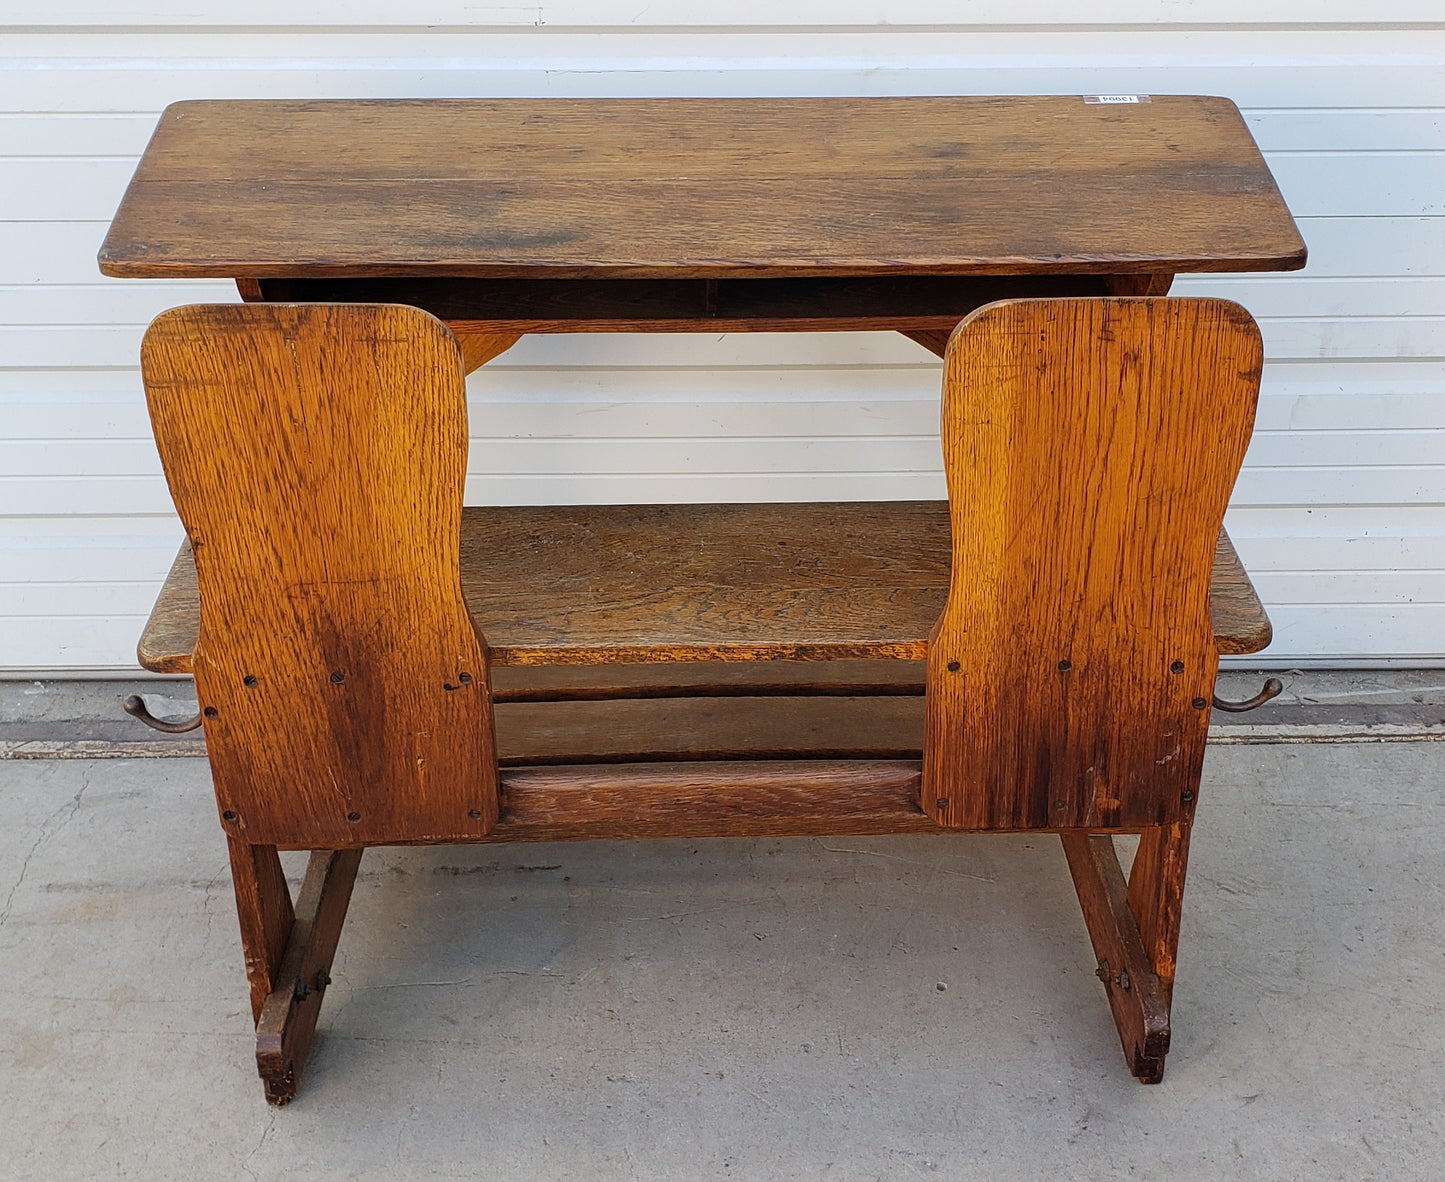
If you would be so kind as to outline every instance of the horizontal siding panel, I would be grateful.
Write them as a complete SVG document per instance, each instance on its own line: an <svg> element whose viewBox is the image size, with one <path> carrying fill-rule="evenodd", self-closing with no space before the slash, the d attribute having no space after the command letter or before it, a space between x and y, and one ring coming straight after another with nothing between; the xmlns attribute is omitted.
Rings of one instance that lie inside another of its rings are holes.
<svg viewBox="0 0 1445 1182"><path fill-rule="evenodd" d="M0 616L27 621L51 617L122 616L147 617L156 597L158 588L154 582L108 583L102 580L51 582L37 580L20 584L0 582Z"/></svg>
<svg viewBox="0 0 1445 1182"><path fill-rule="evenodd" d="M1175 25L1317 24L1321 19L1320 6L1312 0L1214 0L1206 6L1169 0L1096 0L1064 6L1057 0L1015 0L1011 3L973 4L963 13L955 0L745 0L712 9L690 0L654 0L641 10L630 0L547 0L534 4L483 3L478 0L415 0L401 7L388 0L313 0L301 10L290 0L252 0L247 4L214 11L210 24L237 27L342 26L623 27L641 24L698 28L777 25L862 26ZM198 7L194 0L72 0L58 8L41 0L12 0L5 21L11 28L184 26L197 22ZM1367 11L1355 10L1349 23L1363 26L1391 23L1438 24L1440 16L1432 0L1380 0Z"/></svg>
<svg viewBox="0 0 1445 1182"><path fill-rule="evenodd" d="M707 503L746 503L910 499L943 499L946 495L942 474L929 472L871 473L800 471L769 476L745 472L702 474L631 474L610 477L562 472L542 475L510 476L471 475L465 484L467 504L525 505Z"/></svg>
<svg viewBox="0 0 1445 1182"><path fill-rule="evenodd" d="M152 534L126 534L115 531L116 520L75 517L59 519L0 518L0 585L56 584L99 585L120 582L139 582L157 587L172 563L183 535L179 522L171 515L154 520L163 528ZM72 532L57 532L68 525Z"/></svg>
<svg viewBox="0 0 1445 1182"><path fill-rule="evenodd" d="M145 147L156 124L156 114L151 111L135 114L88 114L80 115L0 114L0 157L82 157L115 156L137 159Z"/></svg>
<svg viewBox="0 0 1445 1182"><path fill-rule="evenodd" d="M1297 505L1375 505L1428 504L1445 506L1445 466L1416 466L1362 467L1343 469L1324 467L1283 466L1267 467L1255 465L1242 470L1234 490L1233 503L1243 505L1292 504Z"/></svg>
<svg viewBox="0 0 1445 1182"><path fill-rule="evenodd" d="M129 403L60 401L0 403L0 449L21 440L33 447L40 441L49 441L52 447L69 446L77 441L96 440L123 441L149 439L151 435L150 423L138 388L135 400Z"/></svg>
<svg viewBox="0 0 1445 1182"><path fill-rule="evenodd" d="M1269 159L1270 169L1296 218L1328 216L1402 217L1445 214L1445 152L1371 153L1361 155L1342 151L1326 153L1282 153Z"/></svg>
<svg viewBox="0 0 1445 1182"><path fill-rule="evenodd" d="M1301 393L1293 395L1282 394L1261 397L1256 418L1256 439L1265 431L1333 431L1364 435L1372 432L1445 431L1445 394L1313 394ZM1438 438L1433 440L1435 458L1445 462L1445 450L1440 450Z"/></svg>
<svg viewBox="0 0 1445 1182"><path fill-rule="evenodd" d="M1306 317L1323 318L1360 316L1387 317L1419 316L1445 311L1445 278L1427 277L1317 278L1308 273L1283 276L1179 276L1170 293L1176 296L1204 296L1234 300L1248 309L1256 318L1281 317ZM1400 243L1400 254L1406 253L1407 244Z"/></svg>
<svg viewBox="0 0 1445 1182"><path fill-rule="evenodd" d="M102 477L148 475L161 475L160 461L154 443L149 440L85 439L67 441L59 444L44 440L0 441L0 473L4 473L6 480L17 481L27 477L62 476L89 476Z"/></svg>
<svg viewBox="0 0 1445 1182"><path fill-rule="evenodd" d="M1346 109L1262 110L1245 111L1245 118L1257 143L1264 152L1271 154L1288 151L1343 152L1365 153L1426 150L1445 151L1445 106L1429 109L1350 110Z"/></svg>
<svg viewBox="0 0 1445 1182"><path fill-rule="evenodd" d="M544 440L509 439L489 448L485 439L472 439L469 471L485 477L546 477L555 473L579 473L622 480L634 475L670 478L681 472L687 481L700 476L786 475L797 473L829 473L888 478L896 474L942 472L941 448L937 434L919 438L891 437L814 440L758 437L732 440L697 439L624 440L610 439Z"/></svg>
<svg viewBox="0 0 1445 1182"><path fill-rule="evenodd" d="M1370 658L1379 654L1397 654L1435 663L1445 659L1445 610L1438 604L1370 605L1282 605L1268 610L1275 631L1272 645L1261 654L1266 660L1278 654L1307 653L1326 665L1332 659Z"/></svg>
<svg viewBox="0 0 1445 1182"><path fill-rule="evenodd" d="M1445 276L1445 217L1364 217L1335 216L1296 219L1309 251L1309 261L1303 274L1310 277Z"/></svg>
<svg viewBox="0 0 1445 1182"><path fill-rule="evenodd" d="M90 284L58 285L20 284L0 285L0 324L37 326L104 323L126 325L145 325L163 310L190 303L233 303L239 300L235 283L228 281L202 282L143 282L107 280Z"/></svg>
<svg viewBox="0 0 1445 1182"><path fill-rule="evenodd" d="M936 445L940 410L937 396L926 400L874 402L802 401L798 402L594 403L519 402L473 404L469 412L473 449L493 440L524 439L576 441L649 438L663 440L749 438L765 436L784 440L846 438L863 436L908 435L931 438Z"/></svg>
<svg viewBox="0 0 1445 1182"><path fill-rule="evenodd" d="M134 160L124 159L14 159L3 162L7 182L0 190L0 221L20 222L85 221L108 221L117 207L135 168Z"/></svg>
<svg viewBox="0 0 1445 1182"><path fill-rule="evenodd" d="M0 474L0 502L7 514L18 517L48 517L75 514L86 516L112 514L123 517L158 515L174 511L164 482L160 477L70 477L66 476L16 477Z"/></svg>
<svg viewBox="0 0 1445 1182"><path fill-rule="evenodd" d="M146 619L145 613L134 616L98 616L37 618L29 620L9 638L0 654L0 672L16 673L31 670L110 670L139 669L134 652Z"/></svg>
<svg viewBox="0 0 1445 1182"><path fill-rule="evenodd" d="M1279 359L1338 358L1400 358L1445 357L1445 314L1433 316L1357 316L1334 318L1262 318L1259 322L1267 357Z"/></svg>
<svg viewBox="0 0 1445 1182"><path fill-rule="evenodd" d="M1356 604L1368 602L1434 605L1445 613L1445 570L1386 570L1382 571L1300 572L1261 572L1251 575L1256 588L1264 601L1294 604Z"/></svg>
<svg viewBox="0 0 1445 1182"><path fill-rule="evenodd" d="M108 218L106 223L42 222L29 224L0 222L0 282L6 285L59 284L92 284L102 279L95 259L108 228Z"/></svg>
<svg viewBox="0 0 1445 1182"><path fill-rule="evenodd" d="M511 33L490 30L361 34L340 30L311 33L287 27L269 34L178 32L127 34L122 31L10 36L11 69L0 71L0 112L155 113L176 99L285 95L291 97L547 97L708 95L1210 93L1228 95L1243 107L1416 107L1445 91L1441 30L1193 30L1184 38L1166 31L909 29L896 23L848 30L832 19L827 28L802 31L618 29L592 34L543 28Z"/></svg>
<svg viewBox="0 0 1445 1182"><path fill-rule="evenodd" d="M1362 396L1403 394L1445 394L1445 369L1437 361L1391 360L1374 361L1282 362L1266 363L1262 383L1264 396L1350 393Z"/></svg>
<svg viewBox="0 0 1445 1182"><path fill-rule="evenodd" d="M1358 430L1350 431L1256 432L1248 451L1247 462L1251 467L1308 466L1330 467L1346 471L1365 466L1436 466L1445 469L1445 430L1390 431L1386 430Z"/></svg>

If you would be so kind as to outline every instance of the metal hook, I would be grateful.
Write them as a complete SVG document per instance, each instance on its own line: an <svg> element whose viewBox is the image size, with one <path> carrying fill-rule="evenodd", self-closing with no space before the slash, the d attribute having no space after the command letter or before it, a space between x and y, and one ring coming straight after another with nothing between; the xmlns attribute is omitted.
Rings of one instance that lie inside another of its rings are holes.
<svg viewBox="0 0 1445 1182"><path fill-rule="evenodd" d="M1284 687L1280 679L1272 677L1266 680L1261 690L1254 697L1238 702L1225 700L1215 695L1212 700L1213 707L1221 711L1238 713L1253 710L1281 693Z"/></svg>
<svg viewBox="0 0 1445 1182"><path fill-rule="evenodd" d="M123 709L129 714L153 729L167 733L185 733L199 728L202 724L202 715L198 713L189 719L175 720L166 720L158 718L150 713L141 695L130 695L123 701Z"/></svg>

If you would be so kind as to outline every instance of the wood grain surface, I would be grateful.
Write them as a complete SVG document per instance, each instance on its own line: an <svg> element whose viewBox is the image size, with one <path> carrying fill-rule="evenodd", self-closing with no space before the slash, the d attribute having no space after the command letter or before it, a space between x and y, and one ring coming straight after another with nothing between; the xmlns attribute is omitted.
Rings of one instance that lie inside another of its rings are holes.
<svg viewBox="0 0 1445 1182"><path fill-rule="evenodd" d="M464 604L458 578L458 543L467 436L461 351L445 326L420 310L393 306L289 306L242 304L180 308L159 316L146 335L141 359L151 417L169 486L193 548L201 618L192 662L223 825L231 836L254 845L304 840L315 848L488 830L498 814L486 652Z"/></svg>
<svg viewBox="0 0 1445 1182"><path fill-rule="evenodd" d="M920 758L923 747L923 698L908 696L769 696L498 703L496 709L498 756L504 766L780 758L865 759Z"/></svg>
<svg viewBox="0 0 1445 1182"><path fill-rule="evenodd" d="M554 840L729 836L781 836L941 832L917 805L920 769L917 761L855 760L833 761L776 761L521 768L502 772L504 806L502 819L486 840Z"/></svg>
<svg viewBox="0 0 1445 1182"><path fill-rule="evenodd" d="M1176 970L1183 896L1192 826L1187 820L1143 831L1130 871L1127 890L1129 906L1138 923L1144 948L1159 979L1166 1003L1171 1002Z"/></svg>
<svg viewBox="0 0 1445 1182"><path fill-rule="evenodd" d="M995 303L964 322L952 337L945 362L943 444L955 543L949 599L929 642L923 806L941 824L969 828L1154 826L1193 814L1219 652L1211 625L1210 587L1223 515L1250 437L1262 363L1259 331L1242 307L1219 299L1120 299Z"/></svg>
<svg viewBox="0 0 1445 1182"><path fill-rule="evenodd" d="M946 502L853 502L830 504L547 507L468 507L461 516L461 577L466 603L488 644L493 666L609 662L882 658L919 661L927 655L928 637L947 599L950 543ZM190 673L197 634L199 605L192 554L183 545L146 626L137 651L142 666L155 672ZM1220 652L1255 653L1270 642L1270 623L1227 537L1219 532L1210 601ZM496 682L499 695L524 684L513 678Z"/></svg>
<svg viewBox="0 0 1445 1182"><path fill-rule="evenodd" d="M1302 267L1306 248L1234 104L1221 98L1156 95L1148 105L1092 105L1078 96L905 98L221 101L178 102L164 112L99 255L104 274L129 277L458 276L505 278L704 278L842 275L1058 274L1273 270Z"/></svg>
<svg viewBox="0 0 1445 1182"><path fill-rule="evenodd" d="M288 884L274 845L253 845L227 837L235 898L250 991L253 1019L258 1020L266 998L276 987L277 976L295 918L294 908Z"/></svg>

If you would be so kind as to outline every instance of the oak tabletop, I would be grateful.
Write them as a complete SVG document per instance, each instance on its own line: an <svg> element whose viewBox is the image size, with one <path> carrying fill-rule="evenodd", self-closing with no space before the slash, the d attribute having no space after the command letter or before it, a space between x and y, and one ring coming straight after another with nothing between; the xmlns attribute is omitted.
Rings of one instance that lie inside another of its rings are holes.
<svg viewBox="0 0 1445 1182"><path fill-rule="evenodd" d="M1305 245L1239 111L1224 97L1161 96L1118 104L1051 96L926 98L206 101L175 103L164 112L98 256L103 273L119 277L434 277L614 279L1115 274L1288 270L1304 265Z"/></svg>

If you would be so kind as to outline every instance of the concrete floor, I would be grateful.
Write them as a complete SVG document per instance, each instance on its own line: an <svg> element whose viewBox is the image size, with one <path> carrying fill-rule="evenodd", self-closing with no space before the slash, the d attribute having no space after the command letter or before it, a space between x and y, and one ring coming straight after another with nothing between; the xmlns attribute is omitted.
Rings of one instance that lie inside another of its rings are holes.
<svg viewBox="0 0 1445 1182"><path fill-rule="evenodd" d="M1444 743L1417 741L1214 745L1208 758L1193 852L1166 1082L1139 1086L1126 1071L1057 841L1024 837L741 840L383 850L366 854L301 1097L283 1111L267 1107L253 1069L251 1028L225 858L203 759L0 759L0 1176L18 1178L1030 1178L1438 1178L1445 1175L1445 872Z"/></svg>

